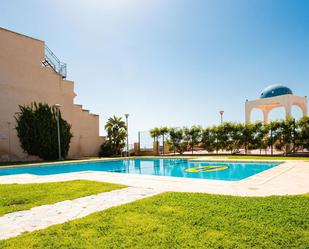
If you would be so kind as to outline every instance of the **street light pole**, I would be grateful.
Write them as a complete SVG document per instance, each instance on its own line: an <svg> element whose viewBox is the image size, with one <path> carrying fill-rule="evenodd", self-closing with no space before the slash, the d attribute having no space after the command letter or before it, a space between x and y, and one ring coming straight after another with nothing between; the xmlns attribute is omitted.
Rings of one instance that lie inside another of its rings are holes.
<svg viewBox="0 0 309 249"><path fill-rule="evenodd" d="M294 117L293 119L293 151L295 154L296 150L295 146L296 140L296 121Z"/></svg>
<svg viewBox="0 0 309 249"><path fill-rule="evenodd" d="M223 117L224 111L219 111L221 118L221 126L223 122Z"/></svg>
<svg viewBox="0 0 309 249"><path fill-rule="evenodd" d="M129 155L129 138L128 131L129 133L128 128L128 119L129 115L127 112L125 115L126 121L127 135L127 158Z"/></svg>
<svg viewBox="0 0 309 249"><path fill-rule="evenodd" d="M57 111L57 127L58 143L58 156L59 160L62 160L61 153L61 145L60 130L60 108L61 106L62 105L58 104L53 105L56 107Z"/></svg>
<svg viewBox="0 0 309 249"><path fill-rule="evenodd" d="M11 161L11 122L8 122L8 140L9 154L9 161Z"/></svg>

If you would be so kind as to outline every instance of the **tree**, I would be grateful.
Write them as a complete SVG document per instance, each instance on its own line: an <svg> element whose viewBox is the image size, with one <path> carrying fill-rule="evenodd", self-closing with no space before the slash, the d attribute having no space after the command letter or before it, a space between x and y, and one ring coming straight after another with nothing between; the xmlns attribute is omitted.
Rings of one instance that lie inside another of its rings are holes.
<svg viewBox="0 0 309 249"><path fill-rule="evenodd" d="M269 147L270 145L271 150L271 154L273 154L273 148L279 139L280 138L280 134L279 130L280 126L281 126L280 121L273 121L268 124L267 125L269 132L269 134L267 138L267 143Z"/></svg>
<svg viewBox="0 0 309 249"><path fill-rule="evenodd" d="M253 128L253 124L249 123L248 123L243 126L242 135L243 135L242 138L243 141L242 142L245 150L245 154L247 154L251 143L252 143L252 136Z"/></svg>
<svg viewBox="0 0 309 249"><path fill-rule="evenodd" d="M47 104L33 102L29 106L25 105L23 106L19 106L20 112L17 113L15 117L17 123L16 128L21 145L24 151L31 155L37 156L45 160L53 160L58 159L58 141L57 118L57 113L58 111L56 107L52 107ZM66 159L69 149L70 141L73 136L71 132L71 125L62 118L60 110L59 112L59 121L61 144L61 156Z"/></svg>
<svg viewBox="0 0 309 249"><path fill-rule="evenodd" d="M111 151L112 155L120 155L122 151L122 150L125 146L125 142L127 134L127 128L125 123L122 119L121 117L113 116L114 117L110 117L104 127L107 133L107 137L108 137L107 143L109 143L109 148L106 144L102 147L106 149L107 147Z"/></svg>
<svg viewBox="0 0 309 249"><path fill-rule="evenodd" d="M186 151L188 145L187 144L185 140L184 142L184 130L180 128L173 128L169 129L169 137L168 144L170 145L170 149L174 151L175 154L176 152L176 151L181 154L183 154L184 151Z"/></svg>
<svg viewBox="0 0 309 249"><path fill-rule="evenodd" d="M163 144L163 155L164 153L165 139L168 134L169 130L169 128L164 126L165 127L160 127L159 130L159 135L162 136Z"/></svg>
<svg viewBox="0 0 309 249"><path fill-rule="evenodd" d="M224 122L222 125L216 126L215 130L216 134L217 146L216 150L218 154L219 149L220 150L226 150L228 147L229 138L225 124Z"/></svg>
<svg viewBox="0 0 309 249"><path fill-rule="evenodd" d="M277 125L278 124L276 132L277 132L278 140L277 140L275 145L278 150L284 150L286 155L288 153L291 151L291 145L293 141L293 120L292 118L288 118L290 119L277 121Z"/></svg>
<svg viewBox="0 0 309 249"><path fill-rule="evenodd" d="M193 152L194 146L199 145L201 146L209 152L222 150L223 151L229 151L232 153L237 153L244 148L246 155L249 150L255 150L259 149L261 154L263 149L267 154L267 148L271 147L271 152L273 155L273 148L284 151L287 153L301 149L305 150L309 150L309 117L305 117L297 122L293 119L272 121L271 123L267 124L260 122L245 124L233 122L225 122L217 126L208 127L203 129L199 126L193 126L190 128L175 128L169 129L169 137L168 142L175 154L178 151L180 154L189 149ZM160 128L154 128L151 133L153 137L157 138L161 136Z"/></svg>
<svg viewBox="0 0 309 249"><path fill-rule="evenodd" d="M155 154L159 153L159 137L161 136L161 132L160 128L154 127L156 128L151 129L150 131L150 135L153 139L153 143L157 145L155 146L154 144L154 148L156 148L156 150Z"/></svg>
<svg viewBox="0 0 309 249"><path fill-rule="evenodd" d="M217 140L216 131L216 127L207 127L209 128L205 128L202 132L201 141L203 148L209 152L214 152L212 151L217 150Z"/></svg>
<svg viewBox="0 0 309 249"><path fill-rule="evenodd" d="M251 125L251 136L249 142L249 148L252 149L259 149L261 155L262 149L267 149L268 145L269 126L266 125L261 122L257 122Z"/></svg>
<svg viewBox="0 0 309 249"><path fill-rule="evenodd" d="M304 117L297 122L297 126L300 132L296 133L298 135L295 140L297 145L301 146L301 148L305 150L309 150L309 117L308 116Z"/></svg>
<svg viewBox="0 0 309 249"><path fill-rule="evenodd" d="M161 135L161 133L160 128L154 127L156 128L151 129L150 131L150 135L153 139L153 142L157 142L156 141L158 142L158 140Z"/></svg>
<svg viewBox="0 0 309 249"><path fill-rule="evenodd" d="M234 153L238 153L243 144L243 125L240 123L225 122L223 125L224 134L226 138L225 141L225 149L229 150L232 154Z"/></svg>
<svg viewBox="0 0 309 249"><path fill-rule="evenodd" d="M194 146L199 144L201 141L202 132L202 128L199 126L193 126L190 128L184 128L184 138L187 143L189 146L191 150L191 151L193 155L194 147Z"/></svg>

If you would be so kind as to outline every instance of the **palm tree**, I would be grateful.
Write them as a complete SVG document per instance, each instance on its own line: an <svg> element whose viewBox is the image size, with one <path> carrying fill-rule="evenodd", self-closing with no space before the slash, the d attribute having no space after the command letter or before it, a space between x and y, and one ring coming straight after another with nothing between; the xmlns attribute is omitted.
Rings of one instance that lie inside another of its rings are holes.
<svg viewBox="0 0 309 249"><path fill-rule="evenodd" d="M125 122L123 121L121 117L113 116L114 117L110 117L104 127L107 132L107 135L113 151L115 155L117 155L121 154L121 152L125 145L125 141L127 133L127 128Z"/></svg>

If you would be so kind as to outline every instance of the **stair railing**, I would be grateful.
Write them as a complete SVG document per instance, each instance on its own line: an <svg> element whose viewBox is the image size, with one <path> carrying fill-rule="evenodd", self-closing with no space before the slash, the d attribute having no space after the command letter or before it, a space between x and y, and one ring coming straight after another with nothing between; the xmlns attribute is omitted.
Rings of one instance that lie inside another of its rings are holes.
<svg viewBox="0 0 309 249"><path fill-rule="evenodd" d="M49 49L47 45L45 45L45 60L55 72L59 74L65 79L67 76L67 67L66 63L61 62L55 54Z"/></svg>

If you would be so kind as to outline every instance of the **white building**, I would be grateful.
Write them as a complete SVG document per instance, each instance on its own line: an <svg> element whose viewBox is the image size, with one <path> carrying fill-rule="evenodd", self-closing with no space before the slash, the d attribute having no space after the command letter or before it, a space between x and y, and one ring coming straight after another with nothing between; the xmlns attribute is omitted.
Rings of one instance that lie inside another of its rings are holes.
<svg viewBox="0 0 309 249"><path fill-rule="evenodd" d="M291 89L285 86L281 85L270 85L262 91L259 99L250 101L246 101L245 107L245 111L246 123L251 123L251 113L253 109L258 109L263 112L264 122L267 123L268 121L269 112L275 108L282 107L286 110L285 111L286 118L292 117L292 108L294 105L299 107L302 111L303 116L307 116L307 97L303 97L294 95Z"/></svg>

